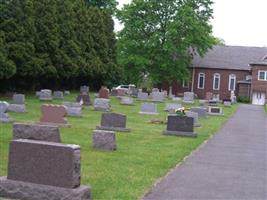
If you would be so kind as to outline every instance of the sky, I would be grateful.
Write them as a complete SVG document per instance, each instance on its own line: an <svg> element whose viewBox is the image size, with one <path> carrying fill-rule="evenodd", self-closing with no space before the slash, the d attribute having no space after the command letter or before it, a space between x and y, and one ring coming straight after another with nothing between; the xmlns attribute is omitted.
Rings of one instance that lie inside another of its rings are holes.
<svg viewBox="0 0 267 200"><path fill-rule="evenodd" d="M214 17L211 21L213 28L213 35L224 40L226 45L245 46L256 46L260 47L265 46L267 47L267 0L214 0L213 8L214 10L213 17ZM124 4L130 3L132 0L118 0L120 8ZM115 20L115 30L119 30L123 27Z"/></svg>

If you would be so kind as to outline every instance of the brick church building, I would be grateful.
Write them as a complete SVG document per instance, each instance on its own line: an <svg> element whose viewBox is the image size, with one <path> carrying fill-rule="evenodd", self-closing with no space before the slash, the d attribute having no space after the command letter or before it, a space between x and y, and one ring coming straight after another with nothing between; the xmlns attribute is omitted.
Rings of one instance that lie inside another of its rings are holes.
<svg viewBox="0 0 267 200"><path fill-rule="evenodd" d="M207 92L212 92L217 98L222 99L230 98L231 91L234 91L236 96L245 96L249 98L253 104L263 105L267 98L267 47L252 47L230 46L224 46L218 45L209 50L203 58L198 56L193 59L191 70L191 80L189 84L183 81L179 82L175 81L172 84L172 94L177 95L184 93L182 92L190 91L194 92L200 99L204 99ZM167 89L168 85L163 83L163 89Z"/></svg>

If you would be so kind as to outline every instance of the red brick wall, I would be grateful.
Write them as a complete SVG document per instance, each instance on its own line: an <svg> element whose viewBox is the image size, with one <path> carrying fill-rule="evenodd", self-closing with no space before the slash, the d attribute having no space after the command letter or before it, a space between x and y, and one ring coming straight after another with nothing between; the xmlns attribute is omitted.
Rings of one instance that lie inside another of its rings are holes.
<svg viewBox="0 0 267 200"><path fill-rule="evenodd" d="M267 81L258 80L258 72L259 70L266 71L267 71L267 66L252 66L252 82L251 87L252 91L265 92L267 95Z"/></svg>
<svg viewBox="0 0 267 200"><path fill-rule="evenodd" d="M237 96L237 82L243 80L245 80L246 76L250 74L250 72L245 70L237 70L219 69L215 69L199 68L195 68L194 85L194 93L196 93L197 94L199 98L204 99L205 97L206 92L211 92L214 94L220 94L220 99L229 98L231 93L228 89L229 81L229 75L232 74L236 75L236 85L235 92ZM213 77L214 73L219 73L220 75L220 89L218 90L213 90ZM200 73L204 73L205 75L205 84L204 89L199 89L197 88L198 84L198 74Z"/></svg>

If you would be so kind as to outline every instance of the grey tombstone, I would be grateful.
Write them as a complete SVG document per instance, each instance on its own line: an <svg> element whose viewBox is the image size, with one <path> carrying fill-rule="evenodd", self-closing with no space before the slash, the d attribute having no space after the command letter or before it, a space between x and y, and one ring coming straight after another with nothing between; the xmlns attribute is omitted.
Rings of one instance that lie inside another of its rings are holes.
<svg viewBox="0 0 267 200"><path fill-rule="evenodd" d="M66 90L64 91L64 95L70 95L70 91Z"/></svg>
<svg viewBox="0 0 267 200"><path fill-rule="evenodd" d="M121 97L121 102L119 102L123 105L133 105L134 103L134 102L133 98L129 97Z"/></svg>
<svg viewBox="0 0 267 200"><path fill-rule="evenodd" d="M195 127L200 127L201 126L198 120L198 113L189 111L187 112L186 113L187 118L188 117L192 117L193 118L194 126Z"/></svg>
<svg viewBox="0 0 267 200"><path fill-rule="evenodd" d="M138 89L136 88L130 88L131 94L131 96L136 97L138 96Z"/></svg>
<svg viewBox="0 0 267 200"><path fill-rule="evenodd" d="M34 124L17 123L13 124L13 139L25 139L38 140L50 142L55 142L59 143L61 142L60 135L58 127L54 126L42 125Z"/></svg>
<svg viewBox="0 0 267 200"><path fill-rule="evenodd" d="M126 119L127 121L126 115L118 113L102 113L101 119L101 123L99 127L98 125L96 128L102 130L107 130L123 132L128 132L132 131L128 128L126 128Z"/></svg>
<svg viewBox="0 0 267 200"><path fill-rule="evenodd" d="M50 142L39 141L23 139L19 139L11 141L10 146L8 164L8 170L7 177L1 177L0 182L0 197L4 197L16 199L38 200L43 199L56 200L60 199L69 200L90 200L90 188L86 186L80 186L80 147L76 145L63 144Z"/></svg>
<svg viewBox="0 0 267 200"><path fill-rule="evenodd" d="M184 92L184 96L183 101L185 103L194 103L194 93L192 92Z"/></svg>
<svg viewBox="0 0 267 200"><path fill-rule="evenodd" d="M157 105L153 103L143 103L141 106L141 111L139 112L140 114L155 115L159 114L157 111Z"/></svg>
<svg viewBox="0 0 267 200"><path fill-rule="evenodd" d="M48 89L44 89L40 91L39 99L42 101L51 101L53 99L52 96L52 91Z"/></svg>
<svg viewBox="0 0 267 200"><path fill-rule="evenodd" d="M164 98L164 93L160 92L152 92L151 95L152 101L159 102L163 102L165 97Z"/></svg>
<svg viewBox="0 0 267 200"><path fill-rule="evenodd" d="M7 123L15 121L13 119L9 117L8 113L6 113L8 109L9 105L8 103L4 101L0 101L0 122Z"/></svg>
<svg viewBox="0 0 267 200"><path fill-rule="evenodd" d="M178 102L182 100L182 98L180 97L174 97L173 95L172 99L173 101L177 101Z"/></svg>
<svg viewBox="0 0 267 200"><path fill-rule="evenodd" d="M18 104L22 105L25 104L25 95L23 94L14 94L12 98L12 103L14 104Z"/></svg>
<svg viewBox="0 0 267 200"><path fill-rule="evenodd" d="M88 86L82 85L84 86L80 86L80 93L84 94L88 94L89 92L89 86Z"/></svg>
<svg viewBox="0 0 267 200"><path fill-rule="evenodd" d="M98 98L97 97L94 101L94 110L97 111L102 111L109 112L111 108L110 101L110 99Z"/></svg>
<svg viewBox="0 0 267 200"><path fill-rule="evenodd" d="M231 107L231 101L224 101L224 106L227 107Z"/></svg>
<svg viewBox="0 0 267 200"><path fill-rule="evenodd" d="M165 107L164 111L171 112L176 112L174 111L182 107L181 104L167 103L165 106Z"/></svg>
<svg viewBox="0 0 267 200"><path fill-rule="evenodd" d="M93 133L93 137L92 141L93 145L93 148L103 150L113 151L116 150L116 141L115 132L113 131L98 130L94 130Z"/></svg>
<svg viewBox="0 0 267 200"><path fill-rule="evenodd" d="M26 112L26 108L25 104L9 104L8 109L6 109L10 112L13 112L22 113Z"/></svg>
<svg viewBox="0 0 267 200"><path fill-rule="evenodd" d="M208 109L208 114L210 115L214 115L219 116L223 115L223 109L220 107L213 106L209 106Z"/></svg>
<svg viewBox="0 0 267 200"><path fill-rule="evenodd" d="M137 100L147 100L148 98L148 93L144 92L138 92L137 98L139 99Z"/></svg>
<svg viewBox="0 0 267 200"><path fill-rule="evenodd" d="M80 103L70 102L65 102L62 104L66 107L67 113L68 116L77 117L81 117L82 113L82 105Z"/></svg>
<svg viewBox="0 0 267 200"><path fill-rule="evenodd" d="M61 91L54 91L53 95L54 97L54 99L64 99L64 93Z"/></svg>
<svg viewBox="0 0 267 200"><path fill-rule="evenodd" d="M157 88L153 88L152 90L152 94L154 92L159 92L161 91Z"/></svg>
<svg viewBox="0 0 267 200"><path fill-rule="evenodd" d="M194 131L194 119L191 117L183 116L169 115L168 117L167 130L162 132L165 135L183 136L192 137L196 137L197 135Z"/></svg>
<svg viewBox="0 0 267 200"><path fill-rule="evenodd" d="M189 110L192 112L198 113L198 117L202 117L205 118L207 117L207 109L203 107L193 107Z"/></svg>

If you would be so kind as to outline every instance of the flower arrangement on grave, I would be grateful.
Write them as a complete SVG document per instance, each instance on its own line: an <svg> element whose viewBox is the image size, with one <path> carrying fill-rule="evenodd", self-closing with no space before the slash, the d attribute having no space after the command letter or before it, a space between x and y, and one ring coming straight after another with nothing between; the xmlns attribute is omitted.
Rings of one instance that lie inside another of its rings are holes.
<svg viewBox="0 0 267 200"><path fill-rule="evenodd" d="M177 115L178 116L186 116L185 111L186 109L183 107L176 109L175 112Z"/></svg>

